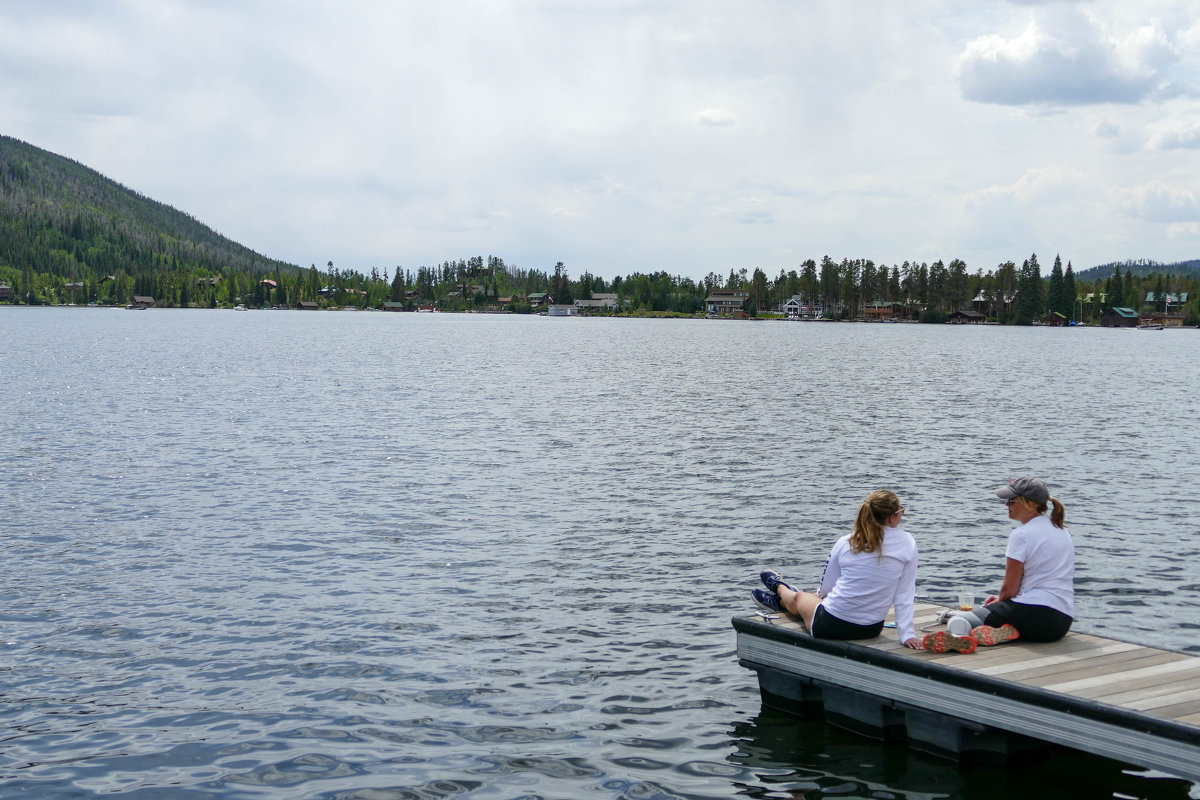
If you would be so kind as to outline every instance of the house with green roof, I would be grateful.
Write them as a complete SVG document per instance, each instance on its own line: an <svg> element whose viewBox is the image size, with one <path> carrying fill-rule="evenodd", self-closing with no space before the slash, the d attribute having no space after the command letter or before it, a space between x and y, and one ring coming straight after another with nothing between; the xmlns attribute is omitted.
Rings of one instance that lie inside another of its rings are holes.
<svg viewBox="0 0 1200 800"><path fill-rule="evenodd" d="M1125 307L1111 307L1101 315L1099 322L1102 327L1136 327L1139 322L1139 316L1137 311L1131 308Z"/></svg>

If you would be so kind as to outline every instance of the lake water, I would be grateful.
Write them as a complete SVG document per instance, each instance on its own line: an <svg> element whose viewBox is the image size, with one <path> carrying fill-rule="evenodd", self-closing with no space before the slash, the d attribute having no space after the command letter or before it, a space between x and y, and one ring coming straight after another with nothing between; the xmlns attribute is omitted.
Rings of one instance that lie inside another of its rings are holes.
<svg viewBox="0 0 1200 800"><path fill-rule="evenodd" d="M946 603L957 586L998 587L1009 524L991 489L1013 476L1039 474L1065 504L1078 553L1078 629L1200 653L1199 332L560 318L468 315L0 308L0 557L0 797L339 798L346 800L481 800L493 798L1058 798L1063 774L1079 776L1076 797L1200 797L1190 784L1074 755L1008 772L976 771L761 709L754 673L738 666L730 617L750 611L747 593L765 566L815 585L829 548L871 489L899 492L921 552L918 592Z"/></svg>

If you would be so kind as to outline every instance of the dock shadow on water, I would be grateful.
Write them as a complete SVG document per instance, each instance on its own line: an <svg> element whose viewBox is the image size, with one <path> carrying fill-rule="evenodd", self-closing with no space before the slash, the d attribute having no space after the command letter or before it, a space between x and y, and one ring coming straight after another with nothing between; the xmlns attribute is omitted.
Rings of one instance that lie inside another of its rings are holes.
<svg viewBox="0 0 1200 800"><path fill-rule="evenodd" d="M755 783L738 788L741 794L752 797L774 797L810 800L841 798L877 798L881 800L959 800L1051 800L1095 798L1143 798L1147 800L1187 800L1195 797L1191 782L1148 772L1139 768L1061 748L1050 748L1028 756L1020 763L999 768L955 763L951 760L915 752L903 745L881 743L815 719L802 719L764 706L756 717L732 726L734 749L729 761L754 771Z"/></svg>

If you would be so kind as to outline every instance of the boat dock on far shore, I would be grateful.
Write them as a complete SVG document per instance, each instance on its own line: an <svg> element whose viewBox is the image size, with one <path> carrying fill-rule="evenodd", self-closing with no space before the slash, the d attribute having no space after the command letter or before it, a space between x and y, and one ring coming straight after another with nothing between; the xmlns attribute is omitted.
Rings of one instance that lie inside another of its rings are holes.
<svg viewBox="0 0 1200 800"><path fill-rule="evenodd" d="M1074 631L1055 643L1028 643L1017 640L967 654L910 650L896 641L894 628L873 639L854 642L813 639L799 619L786 614L757 614L734 618L739 664L757 672L763 704L805 716L823 716L827 721L885 741L905 741L915 748L972 762L995 764L1054 744L1200 782L1200 657ZM942 605L917 604L917 629L932 628Z"/></svg>

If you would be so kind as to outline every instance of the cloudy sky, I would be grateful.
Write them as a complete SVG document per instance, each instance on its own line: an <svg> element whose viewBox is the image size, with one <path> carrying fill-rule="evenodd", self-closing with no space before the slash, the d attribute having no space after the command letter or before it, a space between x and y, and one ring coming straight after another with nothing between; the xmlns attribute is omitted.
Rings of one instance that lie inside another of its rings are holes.
<svg viewBox="0 0 1200 800"><path fill-rule="evenodd" d="M1200 257L1200 0L1037 2L1033 0L743 0L737 2L630 0L349 0L326 2L247 0L0 0L0 131L93 167L116 181L178 208L261 253L304 266L328 263L364 271L494 254L523 267L547 268L562 260L572 276L661 270L693 277L761 266L771 277L810 258L872 258L878 263L963 258L972 272L1036 253L1045 266L1059 253L1078 269L1128 257L1173 261Z"/></svg>

